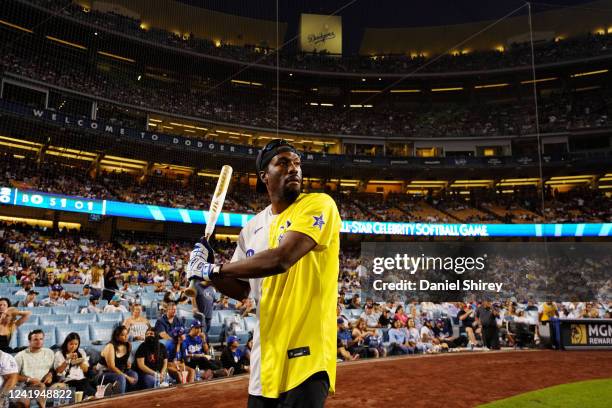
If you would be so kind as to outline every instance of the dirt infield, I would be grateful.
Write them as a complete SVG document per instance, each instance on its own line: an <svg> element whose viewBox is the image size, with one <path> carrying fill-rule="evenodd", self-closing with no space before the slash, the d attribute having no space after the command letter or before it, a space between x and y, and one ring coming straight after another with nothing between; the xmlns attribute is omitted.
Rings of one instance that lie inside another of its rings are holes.
<svg viewBox="0 0 612 408"><path fill-rule="evenodd" d="M340 364L338 368L337 393L329 398L326 407L360 406L371 407L430 407L435 406L456 407L469 407L550 386L582 380L612 377L612 351L591 352L518 351L511 352L468 353L382 359ZM200 406L225 408L246 406L248 380L245 376L211 383L190 385L113 398L93 403L82 404L82 408L107 407L119 408L180 407Z"/></svg>

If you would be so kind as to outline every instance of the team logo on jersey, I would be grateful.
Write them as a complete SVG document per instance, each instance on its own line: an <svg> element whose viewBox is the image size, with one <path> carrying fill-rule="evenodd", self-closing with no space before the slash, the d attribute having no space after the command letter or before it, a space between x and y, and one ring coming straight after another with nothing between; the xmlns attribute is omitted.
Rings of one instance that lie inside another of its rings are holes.
<svg viewBox="0 0 612 408"><path fill-rule="evenodd" d="M278 241L279 245L284 236L286 229L287 229L291 226L291 222L288 220L287 220L285 225L284 225L280 227L281 233L279 236Z"/></svg>
<svg viewBox="0 0 612 408"><path fill-rule="evenodd" d="M246 252L246 257L250 257L254 255L255 253L256 252L252 249L248 249Z"/></svg>
<svg viewBox="0 0 612 408"><path fill-rule="evenodd" d="M322 213L319 217L315 216L313 216L314 220L313 227L318 227L320 231L322 228L325 223L323 219L323 215Z"/></svg>

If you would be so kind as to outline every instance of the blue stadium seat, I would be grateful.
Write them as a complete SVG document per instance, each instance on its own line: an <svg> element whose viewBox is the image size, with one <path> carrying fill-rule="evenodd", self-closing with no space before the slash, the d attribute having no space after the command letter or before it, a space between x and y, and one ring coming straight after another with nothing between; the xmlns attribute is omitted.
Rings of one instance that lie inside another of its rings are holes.
<svg viewBox="0 0 612 408"><path fill-rule="evenodd" d="M38 325L39 323L39 319L40 317L41 316L32 314L24 324L31 324Z"/></svg>
<svg viewBox="0 0 612 408"><path fill-rule="evenodd" d="M39 316L39 320L41 325L67 324L69 321L69 315L67 314L54 314L52 315L43 315Z"/></svg>
<svg viewBox="0 0 612 408"><path fill-rule="evenodd" d="M78 313L78 306L76 305L68 305L64 306L57 306L52 308L53 310L52 309L53 314L60 315L66 315L71 314Z"/></svg>
<svg viewBox="0 0 612 408"><path fill-rule="evenodd" d="M63 284L62 286L66 292L73 292L71 293L81 294L84 285L82 284Z"/></svg>
<svg viewBox="0 0 612 408"><path fill-rule="evenodd" d="M250 332L253 331L257 323L257 321L256 317L250 316L244 317L245 329L246 330Z"/></svg>
<svg viewBox="0 0 612 408"><path fill-rule="evenodd" d="M247 342L250 336L250 333L245 331L241 331L234 334L238 337L238 341L240 345L245 345Z"/></svg>
<svg viewBox="0 0 612 408"><path fill-rule="evenodd" d="M89 313L83 314L78 313L74 314L69 315L69 322L72 324L85 323L89 324L91 323L95 323L97 320L97 314L93 313Z"/></svg>
<svg viewBox="0 0 612 408"><path fill-rule="evenodd" d="M151 319L149 320L151 327L155 327L157 319Z"/></svg>
<svg viewBox="0 0 612 408"><path fill-rule="evenodd" d="M87 298L80 298L77 303L77 304L80 308L87 307L89 304L89 299Z"/></svg>
<svg viewBox="0 0 612 408"><path fill-rule="evenodd" d="M42 299L48 296L49 291L49 287L48 286L45 286L41 287L34 287L33 289L39 293L38 299Z"/></svg>
<svg viewBox="0 0 612 408"><path fill-rule="evenodd" d="M80 337L81 341L81 346L88 346L91 342L90 340L89 325L84 323L80 324L58 324L55 329L57 343L61 344L69 333L74 332L78 333Z"/></svg>
<svg viewBox="0 0 612 408"><path fill-rule="evenodd" d="M35 307L33 308L24 308L24 310L30 310L32 313L32 315L50 315L52 312L51 307Z"/></svg>
<svg viewBox="0 0 612 408"><path fill-rule="evenodd" d="M99 313L98 315L97 313L98 321L101 322L106 322L110 321L111 322L115 322L119 323L123 322L123 317L122 313Z"/></svg>
<svg viewBox="0 0 612 408"><path fill-rule="evenodd" d="M90 337L91 341L102 341L104 344L110 341L114 327L118 324L115 322L110 321L106 321L102 322L93 323L89 324L89 329Z"/></svg>
<svg viewBox="0 0 612 408"><path fill-rule="evenodd" d="M211 326L208 333L208 341L214 343L219 343L221 340L223 333L223 326L219 324L211 324Z"/></svg>
<svg viewBox="0 0 612 408"><path fill-rule="evenodd" d="M234 310L219 310L216 312L218 316L219 322L224 322L226 317L233 316L239 313Z"/></svg>

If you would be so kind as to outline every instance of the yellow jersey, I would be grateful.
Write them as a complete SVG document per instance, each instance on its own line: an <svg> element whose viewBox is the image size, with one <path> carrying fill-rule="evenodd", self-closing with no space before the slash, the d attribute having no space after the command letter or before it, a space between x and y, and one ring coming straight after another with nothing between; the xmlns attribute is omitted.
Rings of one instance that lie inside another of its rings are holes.
<svg viewBox="0 0 612 408"><path fill-rule="evenodd" d="M336 373L336 343L337 331L336 318L337 284L339 269L339 247L341 220L336 204L328 194L306 194L302 193L295 202L272 220L269 235L269 249L278 247L285 233L291 231L302 233L313 239L317 245L284 273L264 278L261 289L259 330L261 349L261 376L262 396L275 399L281 394L299 385L316 372L326 371L330 381L330 391L334 393Z"/></svg>
<svg viewBox="0 0 612 408"><path fill-rule="evenodd" d="M556 316L557 308L555 304L553 303L549 304L545 302L542 306L542 312L541 321L543 322L547 321Z"/></svg>

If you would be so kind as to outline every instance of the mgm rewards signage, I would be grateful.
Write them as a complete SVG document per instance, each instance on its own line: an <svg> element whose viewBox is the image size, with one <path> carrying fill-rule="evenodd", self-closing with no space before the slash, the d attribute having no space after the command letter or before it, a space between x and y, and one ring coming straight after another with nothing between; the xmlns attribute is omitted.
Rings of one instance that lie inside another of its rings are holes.
<svg viewBox="0 0 612 408"><path fill-rule="evenodd" d="M342 23L341 16L335 16L311 14L301 14L300 25L300 43L301 51L306 52L319 52L325 50L331 54L342 54Z"/></svg>
<svg viewBox="0 0 612 408"><path fill-rule="evenodd" d="M558 328L561 346L566 349L612 349L612 319L558 319Z"/></svg>

